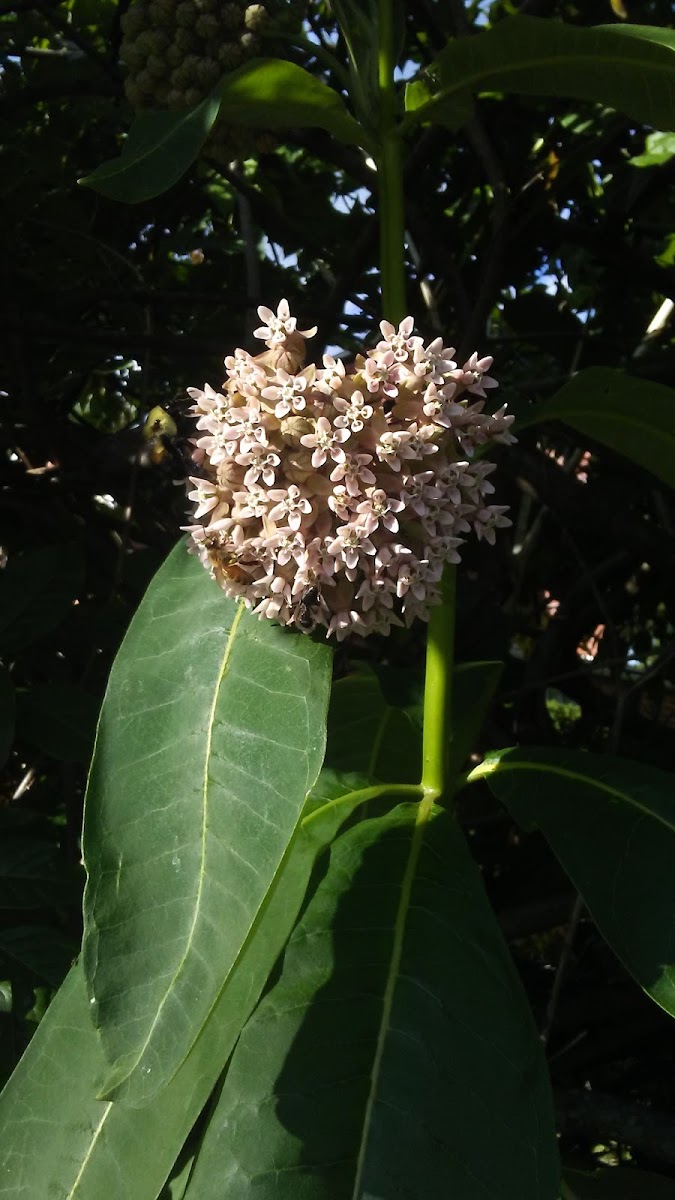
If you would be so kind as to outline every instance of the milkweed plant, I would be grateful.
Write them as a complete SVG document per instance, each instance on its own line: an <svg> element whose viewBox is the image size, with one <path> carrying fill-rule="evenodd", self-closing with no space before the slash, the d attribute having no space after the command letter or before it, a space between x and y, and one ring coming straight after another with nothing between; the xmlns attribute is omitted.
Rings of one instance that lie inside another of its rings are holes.
<svg viewBox="0 0 675 1200"><path fill-rule="evenodd" d="M363 21L359 5L333 4L350 58L350 71L330 68L332 48L303 43L311 69L283 59L254 58L179 101L193 107L140 113L127 149L83 182L128 203L159 195L200 153L215 119L257 129L314 126L360 150L377 169L382 307L381 334L350 363L328 355L306 362L311 329L299 329L287 301L258 309L260 353L235 347L225 360L225 381L193 388L188 529L148 588L111 671L88 784L82 845L86 876L83 949L2 1096L4 1196L88 1200L365 1200L557 1200L577 1194L560 1169L555 1115L544 1046L464 832L457 800L471 785L486 784L520 829L543 832L607 940L647 993L674 1013L670 927L652 918L672 884L665 829L673 823L668 776L608 754L525 747L487 751L479 738L502 669L499 662L455 663L455 610L462 551L472 538L492 546L511 523L495 494L493 449L508 455L514 419L493 398L492 358L416 334L408 309L403 165L408 134L435 119L454 129L466 119L467 99L481 77L494 95L552 61L573 92L574 54L608 61L612 70L583 76L584 96L615 106L617 64L671 53L665 43L632 36L508 14L486 32L450 41L434 67L408 86L405 108L396 81L396 5L378 0L376 19ZM124 17L127 60L147 72L149 22L219 29L213 0L169 6L152 2ZM486 46L501 38L518 69L491 77ZM424 670L405 629L427 622ZM651 87L639 91L659 105L660 57ZM399 634L408 662L387 657ZM172 45L176 71L189 36Z"/></svg>

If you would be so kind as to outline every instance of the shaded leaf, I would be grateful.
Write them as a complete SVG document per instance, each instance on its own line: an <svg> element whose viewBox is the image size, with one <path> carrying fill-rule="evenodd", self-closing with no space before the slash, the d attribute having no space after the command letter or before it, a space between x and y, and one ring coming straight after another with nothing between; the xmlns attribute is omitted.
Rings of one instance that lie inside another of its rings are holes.
<svg viewBox="0 0 675 1200"><path fill-rule="evenodd" d="M265 997L241 1037L199 1151L185 1200L267 1200L324 1200L404 1195L426 1200L457 1194L464 1199L555 1200L558 1194L557 1154L549 1088L541 1047L524 994L482 888L479 874L453 818L426 805L400 807L384 817L359 823L332 845L329 868L289 942L279 983Z"/></svg>
<svg viewBox="0 0 675 1200"><path fill-rule="evenodd" d="M675 1196L675 1181L654 1174L631 1168L606 1168L591 1172L585 1172L570 1170L564 1172L564 1177L572 1190L576 1200L672 1200Z"/></svg>
<svg viewBox="0 0 675 1200"><path fill-rule="evenodd" d="M9 673L6 668L0 665L0 768L4 767L9 757L14 740L15 718L15 696L13 684Z"/></svg>
<svg viewBox="0 0 675 1200"><path fill-rule="evenodd" d="M671 84L675 62L675 31L648 26L616 25L582 28L551 19L517 15L508 17L477 36L452 40L426 71L430 95L425 103L418 88L411 93L410 103L415 105L404 124L420 120L435 120L460 124L466 119L468 95L488 91L500 91L530 95L567 96L596 102L615 108L633 118L665 130L675 130L675 93Z"/></svg>
<svg viewBox="0 0 675 1200"><path fill-rule="evenodd" d="M461 769L476 743L503 670L503 663L498 661L460 663L454 668L452 706L452 739L447 767L449 779L455 776Z"/></svg>
<svg viewBox="0 0 675 1200"><path fill-rule="evenodd" d="M147 112L136 115L120 157L102 164L79 182L109 197L129 203L137 203L161 194L178 181L197 157L219 115L233 124L274 129L293 127L320 127L344 142L363 144L365 134L347 110L339 94L296 64L278 59L256 58L233 72L229 72L206 99L192 109L180 112Z"/></svg>
<svg viewBox="0 0 675 1200"><path fill-rule="evenodd" d="M9 837L5 835L0 841L0 909L24 909L47 908L79 903L82 883L79 870L65 866L58 860L56 846L30 837Z"/></svg>
<svg viewBox="0 0 675 1200"><path fill-rule="evenodd" d="M675 907L675 807L672 774L627 760L578 751L526 748L506 750L490 755L472 775L486 778L491 789L523 828L541 830L579 891L605 939L642 987L667 1011L675 1016L675 953L670 915Z"/></svg>
<svg viewBox="0 0 675 1200"><path fill-rule="evenodd" d="M18 734L44 752L62 761L88 761L93 746L96 727L97 705L93 697L78 685L66 683L37 684L18 696L17 723Z"/></svg>
<svg viewBox="0 0 675 1200"><path fill-rule="evenodd" d="M38 981L48 983L55 988L60 986L78 950L76 943L53 928L38 926L20 926L15 928L0 930L0 969L3 975L13 976L17 968L23 973L28 972L37 977Z"/></svg>
<svg viewBox="0 0 675 1200"><path fill-rule="evenodd" d="M255 1006L268 975L295 922L316 857L359 803L358 797L339 795L304 818L282 874L276 881L267 910L244 947L233 979L217 1000L198 1040L172 1080L149 1104L137 1109L122 1102L98 1101L97 1094L108 1069L99 1038L92 1023L82 967L74 968L45 1016L0 1099L0 1125L3 1130L3 1182L14 1200L29 1200L54 1195L63 1200L100 1200L110 1194L113 1182L123 1200L154 1200L171 1170L182 1145L211 1092L245 1022Z"/></svg>
<svg viewBox="0 0 675 1200"><path fill-rule="evenodd" d="M67 615L82 583L83 565L79 546L72 544L50 546L28 551L20 557L10 557L6 567L0 573L0 653L12 654L53 631Z"/></svg>
<svg viewBox="0 0 675 1200"><path fill-rule="evenodd" d="M420 776L421 764L421 735L408 713L385 700L380 683L374 673L366 670L336 681L332 691L329 712L325 765L338 772L358 772L371 781L392 782L417 782Z"/></svg>
<svg viewBox="0 0 675 1200"><path fill-rule="evenodd" d="M561 420L579 432L623 455L651 472L670 486L675 486L675 390L660 384L630 376L618 370L601 367L592 367L577 374L552 398L539 406L518 425L522 428L550 420Z"/></svg>
<svg viewBox="0 0 675 1200"><path fill-rule="evenodd" d="M84 962L105 1053L113 1066L108 1090L134 1073L126 1092L141 1102L162 1088L184 1059L232 972L281 872L290 841L298 827L305 798L322 765L332 653L327 646L258 618L227 598L181 542L157 574L130 627L114 665L100 719L87 794L83 849L89 876L85 897Z"/></svg>

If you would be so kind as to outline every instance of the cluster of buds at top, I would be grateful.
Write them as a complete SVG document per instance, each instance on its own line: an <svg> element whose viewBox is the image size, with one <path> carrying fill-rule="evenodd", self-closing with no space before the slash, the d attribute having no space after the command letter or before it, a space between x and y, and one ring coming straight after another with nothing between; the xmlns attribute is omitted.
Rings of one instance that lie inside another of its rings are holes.
<svg viewBox="0 0 675 1200"><path fill-rule="evenodd" d="M496 528L510 525L503 506L490 504L492 463L472 460L477 447L514 441L504 408L490 415L484 412L487 391L497 384L487 373L493 360L473 354L461 367L453 360L454 348L413 335L413 319L406 316L397 329L385 320L380 325L382 339L347 372L343 363L325 354L322 367L304 366L306 342L317 330L299 331L284 299L275 313L262 306L258 312L263 325L254 332L268 348L256 358L240 348L225 360L227 378L221 391L189 389L198 428L193 458L202 474L191 479L195 524L188 527L196 553L228 595L239 598L257 614L306 631L322 626L339 640L351 633L366 635L429 616L429 608L440 600L439 585L445 563L460 562L459 548L469 534L494 544Z"/></svg>

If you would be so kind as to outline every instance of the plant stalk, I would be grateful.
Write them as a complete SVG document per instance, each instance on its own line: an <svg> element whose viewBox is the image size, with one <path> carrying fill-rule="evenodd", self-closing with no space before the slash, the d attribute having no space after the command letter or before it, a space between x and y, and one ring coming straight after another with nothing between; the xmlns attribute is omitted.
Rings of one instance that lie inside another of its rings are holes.
<svg viewBox="0 0 675 1200"><path fill-rule="evenodd" d="M395 59L394 34L394 0L378 0L378 38L379 133L378 180L378 197L380 228L380 267L383 316L397 326L406 314L405 264L404 259L404 207L401 139L397 128L397 105L394 79Z"/></svg>
<svg viewBox="0 0 675 1200"><path fill-rule="evenodd" d="M422 786L425 795L435 800L447 795L449 787L448 770L449 748L452 735L451 717L455 614L456 570L455 566L446 566L442 582L442 602L431 610L431 617L428 628L424 700Z"/></svg>

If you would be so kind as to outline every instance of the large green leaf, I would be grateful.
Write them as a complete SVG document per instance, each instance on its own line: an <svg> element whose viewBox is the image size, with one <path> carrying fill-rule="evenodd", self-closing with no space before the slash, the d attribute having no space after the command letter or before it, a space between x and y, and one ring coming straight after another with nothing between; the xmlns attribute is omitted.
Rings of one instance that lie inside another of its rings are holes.
<svg viewBox="0 0 675 1200"><path fill-rule="evenodd" d="M621 759L578 751L524 748L503 751L489 756L472 775L476 778L485 777L492 791L525 829L540 829L579 891L604 937L641 986L665 1009L675 1016L675 946L673 941L672 914L675 909L675 798L672 775L655 768Z"/></svg>
<svg viewBox="0 0 675 1200"><path fill-rule="evenodd" d="M130 627L114 665L100 719L86 802L83 850L89 876L85 897L84 961L94 1015L112 1071L106 1085L108 1092L131 1075L125 1093L129 1101L144 1102L164 1087L188 1053L266 907L300 821L305 797L317 777L323 757L332 654L328 647L253 616L226 597L181 543L157 574Z"/></svg>
<svg viewBox="0 0 675 1200"><path fill-rule="evenodd" d="M376 675L367 669L337 681L333 687L329 712L326 765L337 771L358 772L372 781L416 783L419 779L421 768L421 734L408 713L386 701Z"/></svg>
<svg viewBox="0 0 675 1200"><path fill-rule="evenodd" d="M161 194L177 182L196 158L218 116L234 124L272 129L313 126L323 128L344 142L362 143L365 135L345 106L339 94L296 64L282 60L257 58L225 76L209 96L194 108L179 112L145 112L136 117L119 158L103 163L80 182L111 198L129 203L137 203Z"/></svg>
<svg viewBox="0 0 675 1200"><path fill-rule="evenodd" d="M316 857L364 797L358 794L339 794L304 817L284 869L275 882L268 907L242 951L236 972L218 999L203 1030L182 1066L152 1103L136 1109L124 1103L124 1087L119 1088L120 1099L113 1103L95 1098L108 1068L93 1024L81 966L74 968L46 1015L0 1099L3 1158L0 1195L8 1200L39 1200L51 1196L67 1200L155 1200L176 1159L186 1137L209 1096L245 1022L257 1002L270 970L295 922Z"/></svg>
<svg viewBox="0 0 675 1200"><path fill-rule="evenodd" d="M632 1168L602 1168L592 1172L565 1171L564 1176L571 1190L563 1195L571 1200L675 1200L675 1180Z"/></svg>
<svg viewBox="0 0 675 1200"><path fill-rule="evenodd" d="M406 1196L427 1200L454 1195L464 1200L555 1200L558 1194L558 1169L551 1101L541 1047L524 995L463 838L451 817L422 803L356 825L334 843L327 872L289 942L280 979L259 1006L240 1039L198 1155L185 1200L335 1200Z"/></svg>
<svg viewBox="0 0 675 1200"><path fill-rule="evenodd" d="M425 73L431 78L430 86L420 79L409 91L407 124L430 119L460 125L467 117L467 99L473 92L500 91L532 95L560 96L595 101L620 110L636 120L667 130L675 130L675 90L672 82L675 69L675 31L651 26L628 25L581 28L550 19L518 15L506 18L484 33L451 41ZM427 87L426 99L420 88Z"/></svg>
<svg viewBox="0 0 675 1200"><path fill-rule="evenodd" d="M670 486L675 486L675 390L660 384L629 376L621 371L602 367L593 367L580 372L549 400L539 406L520 423L520 428L551 420L560 420L596 441L606 445L647 469Z"/></svg>

